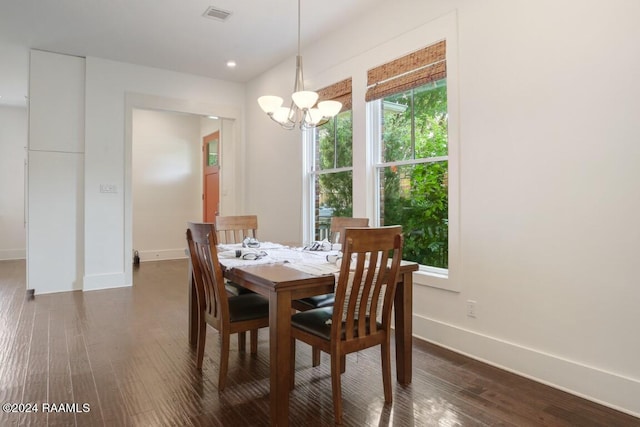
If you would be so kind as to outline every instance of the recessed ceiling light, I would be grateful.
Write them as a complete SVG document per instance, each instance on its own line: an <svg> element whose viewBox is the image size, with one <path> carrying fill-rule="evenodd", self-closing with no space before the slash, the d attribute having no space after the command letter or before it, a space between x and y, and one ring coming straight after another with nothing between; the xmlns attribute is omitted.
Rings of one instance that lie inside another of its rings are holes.
<svg viewBox="0 0 640 427"><path fill-rule="evenodd" d="M220 117L211 115L206 117L209 119L211 119L215 120L220 119L218 118Z"/></svg>
<svg viewBox="0 0 640 427"><path fill-rule="evenodd" d="M235 68L237 64L236 63L234 60L228 60L226 64L228 68Z"/></svg>

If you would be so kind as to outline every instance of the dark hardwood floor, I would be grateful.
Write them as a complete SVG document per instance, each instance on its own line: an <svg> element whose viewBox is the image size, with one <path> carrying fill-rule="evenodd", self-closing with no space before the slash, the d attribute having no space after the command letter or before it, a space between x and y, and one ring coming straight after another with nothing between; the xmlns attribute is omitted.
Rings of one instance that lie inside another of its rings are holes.
<svg viewBox="0 0 640 427"><path fill-rule="evenodd" d="M269 402L268 331L260 331L258 355L238 352L236 339L232 340L227 388L220 395L217 390L218 343L216 330L209 328L203 372L195 368L195 352L187 344L187 261L169 261L144 263L134 272L134 287L99 291L38 295L32 300L25 296L25 261L1 261L0 269L0 403L79 404L72 412L0 413L0 425L73 426L268 426ZM384 406L379 356L376 349L349 356L343 380L343 393L345 426L640 426L639 419L517 376L416 339L413 354L414 380L410 386L401 386L394 382L392 405ZM333 424L331 389L328 358L324 354L321 366L312 369L310 349L299 342L297 349L296 387L291 394L291 422L293 426L324 426ZM82 404L88 404L90 411L83 412Z"/></svg>

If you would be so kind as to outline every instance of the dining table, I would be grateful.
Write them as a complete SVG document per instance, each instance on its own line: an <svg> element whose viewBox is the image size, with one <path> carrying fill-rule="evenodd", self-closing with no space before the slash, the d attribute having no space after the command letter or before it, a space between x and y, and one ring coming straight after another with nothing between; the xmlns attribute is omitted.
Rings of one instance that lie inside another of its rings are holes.
<svg viewBox="0 0 640 427"><path fill-rule="evenodd" d="M289 412L292 300L333 292L339 267L329 260L338 258L339 248L332 247L329 251L321 250L310 251L304 248L294 248L264 241L259 248L246 249L239 245L218 245L218 258L223 268L225 278L269 299L270 411L270 426L289 426ZM418 270L418 263L402 260L394 302L395 352L397 381L404 386L412 382L412 273ZM189 344L195 347L197 343L197 299L195 285L190 273L189 310Z"/></svg>

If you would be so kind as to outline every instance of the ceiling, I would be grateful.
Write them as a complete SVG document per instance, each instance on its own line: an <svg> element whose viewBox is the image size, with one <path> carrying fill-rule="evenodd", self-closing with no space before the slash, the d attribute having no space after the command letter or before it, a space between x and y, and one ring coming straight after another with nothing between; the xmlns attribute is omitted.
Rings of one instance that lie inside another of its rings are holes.
<svg viewBox="0 0 640 427"><path fill-rule="evenodd" d="M28 78L28 49L37 49L79 56L90 56L160 68L236 82L246 82L296 53L297 45L297 0L15 0L2 0L0 25L0 105L24 105ZM382 0L303 0L301 5L302 45L309 44L364 13ZM225 21L202 17L209 6L232 13ZM227 60L236 60L236 69L229 69L226 65Z"/></svg>

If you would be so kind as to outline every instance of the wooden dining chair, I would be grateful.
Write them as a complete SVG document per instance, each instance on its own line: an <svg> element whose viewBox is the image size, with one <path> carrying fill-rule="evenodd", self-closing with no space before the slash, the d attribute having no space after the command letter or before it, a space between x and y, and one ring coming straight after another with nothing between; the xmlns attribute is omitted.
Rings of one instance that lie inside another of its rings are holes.
<svg viewBox="0 0 640 427"><path fill-rule="evenodd" d="M216 216L215 222L217 233L217 242L221 244L229 244L240 243L247 237L257 238L258 220L256 215L240 215L236 216Z"/></svg>
<svg viewBox="0 0 640 427"><path fill-rule="evenodd" d="M257 353L257 329L269 326L269 303L267 299L255 293L235 296L229 296L225 288L223 273L218 259L214 236L215 228L211 224L197 223L188 223L187 239L195 283L198 308L197 368L202 368L205 345L207 324L219 330L221 343L218 388L220 392L225 388L230 346L230 335L236 333L243 334L250 330L251 342L251 353Z"/></svg>
<svg viewBox="0 0 640 427"><path fill-rule="evenodd" d="M381 347L382 376L385 402L392 403L390 352L390 345L392 309L402 255L403 239L401 226L375 228L346 228L345 233L344 254L335 294L335 302L333 306L305 311L294 314L291 319L291 389L295 383L295 340L300 340L329 354L331 358L331 375L335 424L342 424L341 371L347 354L377 345Z"/></svg>
<svg viewBox="0 0 640 427"><path fill-rule="evenodd" d="M348 227L368 227L370 219L366 218L340 217L332 217L330 227L330 241L333 243L343 243L344 230ZM292 307L296 310L301 311L305 311L317 308L329 307L333 305L335 298L334 293L319 295L304 298L292 301ZM320 363L320 351L314 347L312 354L312 366L318 366Z"/></svg>
<svg viewBox="0 0 640 427"><path fill-rule="evenodd" d="M332 243L340 243L342 239L341 236L344 236L344 230L348 227L368 227L369 223L369 218L332 217L330 228L330 237ZM325 294L292 301L292 307L299 311L303 311L330 306L334 303L334 294Z"/></svg>
<svg viewBox="0 0 640 427"><path fill-rule="evenodd" d="M339 243L343 244L344 240L344 229L347 227L369 227L369 218L341 217L332 217L330 225L330 239L331 243Z"/></svg>
<svg viewBox="0 0 640 427"><path fill-rule="evenodd" d="M234 283L225 280L225 288L229 296L236 296L245 293L252 293L252 292ZM215 225L214 223L195 223L191 222L187 224L191 226L196 224L200 227L206 227L212 237L217 248L217 235ZM244 351L246 348L246 336L245 332L238 332L238 347L240 351ZM257 345L253 342L258 338L252 335L250 338L252 347L253 348ZM191 270L191 280L195 280L193 274L193 268L191 259L189 259Z"/></svg>
<svg viewBox="0 0 640 427"><path fill-rule="evenodd" d="M257 215L236 215L234 216L216 216L215 224L216 228L216 244L234 244L241 243L247 237L257 238L258 220ZM226 281L226 285L227 291L232 295L239 295L253 292L235 283Z"/></svg>

